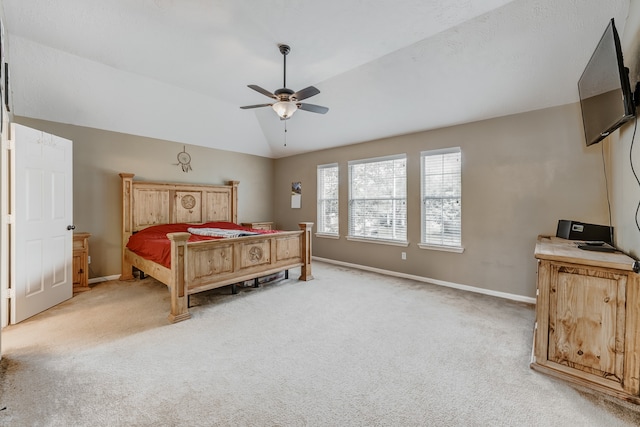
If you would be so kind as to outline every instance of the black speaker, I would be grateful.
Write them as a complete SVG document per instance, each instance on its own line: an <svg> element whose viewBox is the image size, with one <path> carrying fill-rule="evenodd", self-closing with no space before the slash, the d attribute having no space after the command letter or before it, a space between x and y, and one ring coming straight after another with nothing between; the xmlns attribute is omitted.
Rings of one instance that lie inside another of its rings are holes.
<svg viewBox="0 0 640 427"><path fill-rule="evenodd" d="M613 244L612 240L613 236L613 227L591 224L570 220L559 220L557 230L556 237L572 240L593 241L602 241L606 243Z"/></svg>

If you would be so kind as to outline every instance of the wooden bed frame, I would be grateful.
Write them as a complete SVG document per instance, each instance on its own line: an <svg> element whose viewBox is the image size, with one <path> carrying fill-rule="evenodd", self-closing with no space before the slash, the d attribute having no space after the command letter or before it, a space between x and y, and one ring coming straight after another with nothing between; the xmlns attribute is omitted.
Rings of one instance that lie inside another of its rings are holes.
<svg viewBox="0 0 640 427"><path fill-rule="evenodd" d="M122 189L122 280L134 279L132 266L155 278L169 287L171 298L171 309L169 320L173 323L190 318L188 297L192 294L257 278L301 266L300 280L307 281L313 279L311 272L311 231L313 223L299 223L300 230L250 236L194 242L188 243L191 233L170 233L166 236L171 240L171 269L141 257L126 248L130 235L152 225L182 223L200 223L216 221L226 221L237 223L237 197L238 181L230 181L225 185L208 185L133 181L134 174L121 173Z"/></svg>

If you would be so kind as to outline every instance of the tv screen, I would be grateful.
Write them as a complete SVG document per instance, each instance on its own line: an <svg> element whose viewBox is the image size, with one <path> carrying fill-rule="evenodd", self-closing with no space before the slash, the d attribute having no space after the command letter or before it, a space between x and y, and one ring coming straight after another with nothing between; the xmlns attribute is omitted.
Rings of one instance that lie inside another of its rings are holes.
<svg viewBox="0 0 640 427"><path fill-rule="evenodd" d="M624 66L619 37L615 25L613 18L608 25L579 80L578 85L585 135L587 146L597 143L603 139L627 121L634 117L635 111L632 93L629 85L628 71Z"/></svg>

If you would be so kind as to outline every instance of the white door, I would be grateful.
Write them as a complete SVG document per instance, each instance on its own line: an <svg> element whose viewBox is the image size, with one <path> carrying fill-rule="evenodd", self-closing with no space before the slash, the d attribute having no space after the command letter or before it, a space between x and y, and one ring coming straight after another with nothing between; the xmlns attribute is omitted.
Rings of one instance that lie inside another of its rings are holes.
<svg viewBox="0 0 640 427"><path fill-rule="evenodd" d="M11 123L11 138L14 146L11 152L12 161L11 200L13 223L10 228L11 254L11 323L17 323L72 297L73 293L72 272L72 220L72 141L19 125Z"/></svg>

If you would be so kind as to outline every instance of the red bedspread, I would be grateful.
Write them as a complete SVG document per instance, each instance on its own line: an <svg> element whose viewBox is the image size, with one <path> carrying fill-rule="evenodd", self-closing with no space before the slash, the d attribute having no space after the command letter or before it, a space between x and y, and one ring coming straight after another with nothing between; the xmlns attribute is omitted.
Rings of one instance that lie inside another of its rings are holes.
<svg viewBox="0 0 640 427"><path fill-rule="evenodd" d="M171 263L170 261L171 249L170 242L166 235L169 233L180 232L188 232L187 228L216 228L234 230L245 230L261 234L266 234L277 233L277 230L259 230L253 229L229 222L210 222L196 225L183 223L175 224L167 224L148 227L132 235L127 244L127 248L140 256L169 268ZM206 240L221 239L217 237L204 236L192 234L188 242L193 242Z"/></svg>

